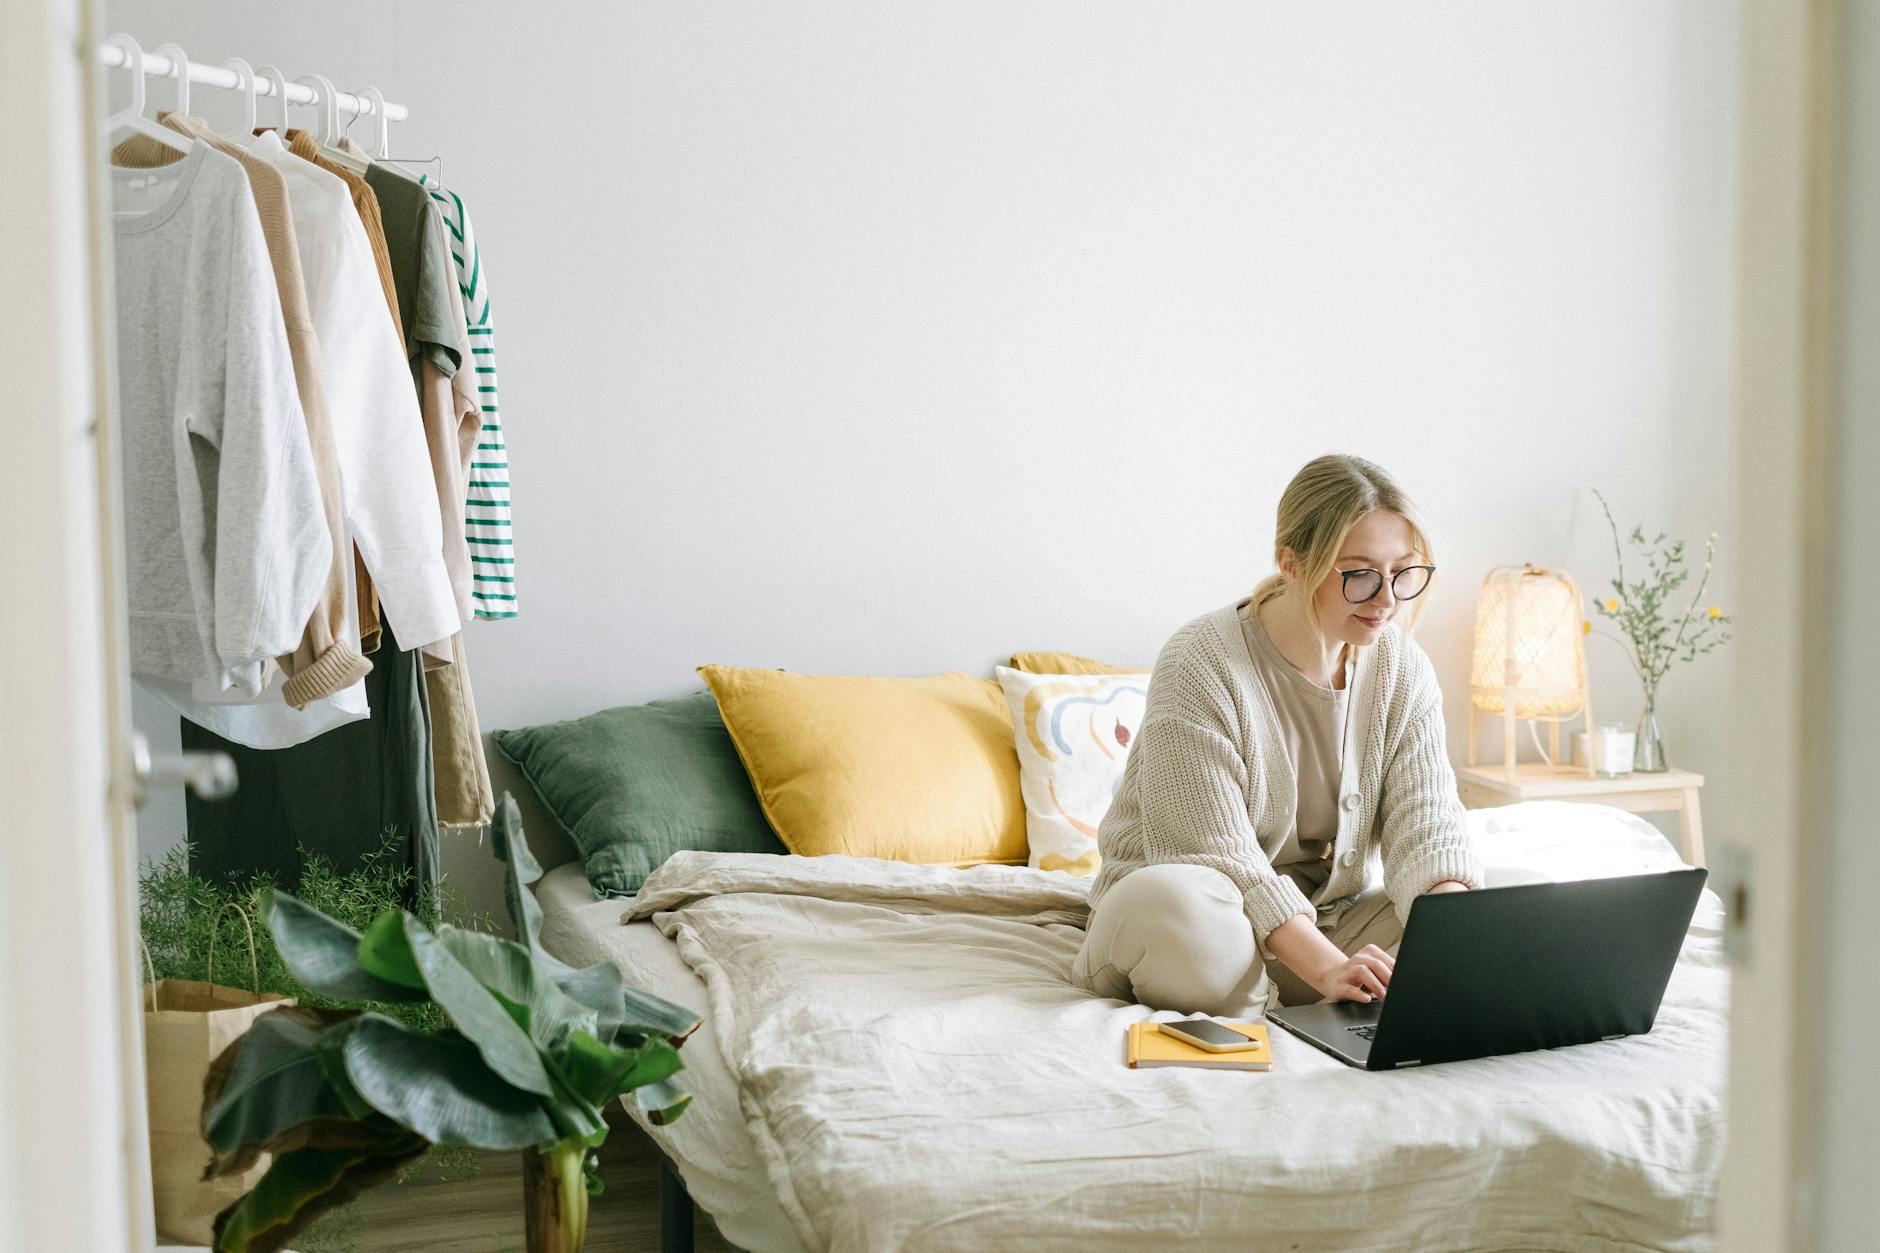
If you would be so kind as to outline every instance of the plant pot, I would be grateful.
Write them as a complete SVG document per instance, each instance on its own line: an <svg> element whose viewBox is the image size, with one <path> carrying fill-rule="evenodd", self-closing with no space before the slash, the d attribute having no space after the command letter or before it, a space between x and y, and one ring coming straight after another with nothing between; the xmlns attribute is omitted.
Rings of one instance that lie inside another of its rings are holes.
<svg viewBox="0 0 1880 1253"><path fill-rule="evenodd" d="M577 1141L572 1144L558 1145L546 1152L524 1150L525 1253L580 1253L585 1244L589 1199L583 1165L586 1149Z"/></svg>

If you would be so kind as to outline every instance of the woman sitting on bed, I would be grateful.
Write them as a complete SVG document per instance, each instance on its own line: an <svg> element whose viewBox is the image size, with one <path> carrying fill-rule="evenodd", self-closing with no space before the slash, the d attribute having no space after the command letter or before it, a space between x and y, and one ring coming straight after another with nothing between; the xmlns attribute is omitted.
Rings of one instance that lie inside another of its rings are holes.
<svg viewBox="0 0 1880 1253"><path fill-rule="evenodd" d="M1179 1012L1236 1015L1322 999L1368 1001L1386 994L1405 917L1418 894L1480 887L1482 872L1469 843L1445 742L1441 695L1429 660L1397 620L1434 577L1431 547L1413 503L1381 467L1360 458L1334 455L1312 460L1291 480L1279 503L1276 548L1278 570L1245 599L1191 621L1165 645L1154 667L1146 711L1117 793L1098 830L1102 865L1091 892L1092 916L1072 977L1094 993ZM1381 885L1370 873L1381 859Z"/></svg>

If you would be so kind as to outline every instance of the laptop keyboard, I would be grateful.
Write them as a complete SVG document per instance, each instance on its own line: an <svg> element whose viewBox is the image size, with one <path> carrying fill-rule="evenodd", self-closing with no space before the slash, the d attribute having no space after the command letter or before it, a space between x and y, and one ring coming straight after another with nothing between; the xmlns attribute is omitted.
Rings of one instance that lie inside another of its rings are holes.
<svg viewBox="0 0 1880 1253"><path fill-rule="evenodd" d="M1345 1030L1356 1034L1361 1038L1369 1041L1374 1039L1376 1028L1376 1024L1362 1024L1349 1026Z"/></svg>

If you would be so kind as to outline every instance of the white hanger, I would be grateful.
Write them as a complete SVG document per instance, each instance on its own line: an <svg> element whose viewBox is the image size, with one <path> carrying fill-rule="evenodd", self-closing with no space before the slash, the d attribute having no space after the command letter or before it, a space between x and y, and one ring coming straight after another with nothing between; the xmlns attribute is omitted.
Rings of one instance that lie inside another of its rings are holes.
<svg viewBox="0 0 1880 1253"><path fill-rule="evenodd" d="M320 122L317 140L319 152L322 157L355 173L363 173L371 163L337 146L342 133L338 124L338 91L325 75L311 74L297 78L296 82L314 89L317 95L315 103L319 109Z"/></svg>
<svg viewBox="0 0 1880 1253"><path fill-rule="evenodd" d="M318 111L317 142L324 146L333 142L337 128L337 107L336 92L329 78L317 74L310 74L297 77L295 83L315 89L315 98L311 103Z"/></svg>
<svg viewBox="0 0 1880 1253"><path fill-rule="evenodd" d="M370 150L372 156L382 160L389 156L389 121L385 112L386 103L383 95L376 87L365 86L353 94L370 104L370 113L377 118L377 138ZM348 136L352 125L356 124L362 113L355 116L345 129Z"/></svg>
<svg viewBox="0 0 1880 1253"><path fill-rule="evenodd" d="M192 142L178 133L143 116L146 99L145 71L147 55L130 35L118 34L110 37L105 43L123 48L131 75L131 101L127 108L105 119L105 135L107 139L121 130L128 130L154 139L176 151L188 153Z"/></svg>
<svg viewBox="0 0 1880 1253"><path fill-rule="evenodd" d="M155 54L168 58L171 63L171 73L176 79L175 113L186 118L190 116L191 85L188 72L189 62L187 55L179 45L173 42L164 44L155 49Z"/></svg>
<svg viewBox="0 0 1880 1253"><path fill-rule="evenodd" d="M262 65L255 70L255 76L269 80L279 111L279 123L273 129L278 130L281 143L287 142L285 133L289 126L288 107L285 77L277 67L270 65Z"/></svg>
<svg viewBox="0 0 1880 1253"><path fill-rule="evenodd" d="M238 78L243 107L242 119L235 137L244 142L253 136L257 120L257 101L256 76L251 66L242 58L232 58L224 63L224 68L234 72Z"/></svg>
<svg viewBox="0 0 1880 1253"><path fill-rule="evenodd" d="M377 117L377 142L371 154L377 162L395 162L402 167L418 164L436 163L437 169L435 177L427 175L421 178L427 187L434 189L441 187L441 157L417 158L413 157L395 158L390 154L389 135L389 118L386 113L384 96L376 87L366 86L354 93L360 98L369 103L371 112Z"/></svg>

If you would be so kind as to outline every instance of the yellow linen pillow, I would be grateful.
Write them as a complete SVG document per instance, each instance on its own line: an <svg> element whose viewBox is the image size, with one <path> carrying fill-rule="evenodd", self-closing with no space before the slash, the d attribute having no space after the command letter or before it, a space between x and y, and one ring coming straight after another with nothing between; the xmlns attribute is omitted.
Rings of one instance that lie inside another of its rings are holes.
<svg viewBox="0 0 1880 1253"><path fill-rule="evenodd" d="M958 672L918 678L803 675L773 670L707 665L697 670L710 688L767 818L790 851L802 855L844 854L920 863L1024 865L1028 856L1027 831L1011 717L998 683Z"/></svg>
<svg viewBox="0 0 1880 1253"><path fill-rule="evenodd" d="M1070 675L1145 673L1151 668L1145 666L1133 667L1112 665L1074 654L1058 652L1017 652L1012 655L1010 668L1028 673Z"/></svg>

